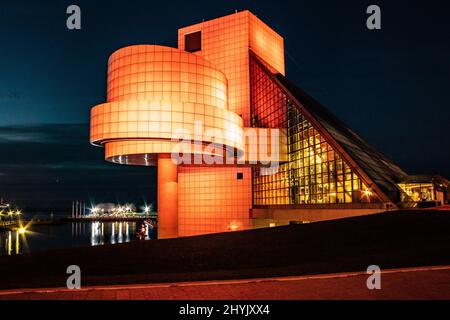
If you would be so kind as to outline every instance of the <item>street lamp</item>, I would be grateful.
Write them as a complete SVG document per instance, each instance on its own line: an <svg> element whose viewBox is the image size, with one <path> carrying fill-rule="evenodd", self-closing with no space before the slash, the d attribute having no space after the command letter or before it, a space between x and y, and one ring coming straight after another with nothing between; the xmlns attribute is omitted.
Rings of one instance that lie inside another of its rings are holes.
<svg viewBox="0 0 450 320"><path fill-rule="evenodd" d="M8 212L9 220L12 221L12 218L14 214L14 212L10 209Z"/></svg>
<svg viewBox="0 0 450 320"><path fill-rule="evenodd" d="M372 194L372 192L369 188L365 188L367 189L363 190L363 196L366 197L368 202L370 203Z"/></svg>
<svg viewBox="0 0 450 320"><path fill-rule="evenodd" d="M365 189L363 192L363 193L366 197L370 197L372 195L372 191L369 189Z"/></svg>
<svg viewBox="0 0 450 320"><path fill-rule="evenodd" d="M91 207L91 212L94 216L95 215L98 213L99 209L100 208L94 207L92 209Z"/></svg>

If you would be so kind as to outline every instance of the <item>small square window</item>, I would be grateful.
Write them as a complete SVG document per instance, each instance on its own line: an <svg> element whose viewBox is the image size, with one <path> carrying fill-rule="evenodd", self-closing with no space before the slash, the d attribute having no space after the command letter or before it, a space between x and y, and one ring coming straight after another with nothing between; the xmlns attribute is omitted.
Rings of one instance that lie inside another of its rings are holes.
<svg viewBox="0 0 450 320"><path fill-rule="evenodd" d="M238 180L242 180L243 178L243 173L242 172L238 172L237 174L237 178Z"/></svg>
<svg viewBox="0 0 450 320"><path fill-rule="evenodd" d="M201 31L196 31L198 32L188 33L190 34L185 34L185 51L189 52L193 52L200 51L201 49Z"/></svg>

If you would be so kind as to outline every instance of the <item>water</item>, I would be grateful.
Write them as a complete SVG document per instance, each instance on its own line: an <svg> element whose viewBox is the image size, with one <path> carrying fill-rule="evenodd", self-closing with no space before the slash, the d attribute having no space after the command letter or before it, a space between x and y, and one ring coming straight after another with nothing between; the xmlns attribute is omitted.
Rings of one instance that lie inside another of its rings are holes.
<svg viewBox="0 0 450 320"><path fill-rule="evenodd" d="M132 241L137 241L136 234L136 227L141 223L135 222L74 222L52 225L33 225L28 227L26 233L22 235L17 231L0 231L0 256L39 252L56 249L85 246L94 246L108 244L124 243ZM156 230L147 229L145 240L156 239Z"/></svg>

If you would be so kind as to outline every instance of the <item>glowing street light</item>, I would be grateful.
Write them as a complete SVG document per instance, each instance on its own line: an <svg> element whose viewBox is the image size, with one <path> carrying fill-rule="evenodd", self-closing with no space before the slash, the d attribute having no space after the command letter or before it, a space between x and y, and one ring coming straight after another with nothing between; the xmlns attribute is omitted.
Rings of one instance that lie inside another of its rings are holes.
<svg viewBox="0 0 450 320"><path fill-rule="evenodd" d="M99 209L98 207L92 207L94 208L90 208L92 209L90 210L92 214L94 214L98 213Z"/></svg>
<svg viewBox="0 0 450 320"><path fill-rule="evenodd" d="M369 203L371 202L372 191L368 188L366 188L363 192L363 193L362 197L366 197Z"/></svg>
<svg viewBox="0 0 450 320"><path fill-rule="evenodd" d="M364 196L369 197L372 195L372 191L369 189L365 189L363 192Z"/></svg>
<svg viewBox="0 0 450 320"><path fill-rule="evenodd" d="M229 226L229 230L234 231L238 230L240 228L240 224L238 222L234 221L232 221Z"/></svg>
<svg viewBox="0 0 450 320"><path fill-rule="evenodd" d="M26 228L22 227L18 229L19 234L23 235L24 234L26 233Z"/></svg>

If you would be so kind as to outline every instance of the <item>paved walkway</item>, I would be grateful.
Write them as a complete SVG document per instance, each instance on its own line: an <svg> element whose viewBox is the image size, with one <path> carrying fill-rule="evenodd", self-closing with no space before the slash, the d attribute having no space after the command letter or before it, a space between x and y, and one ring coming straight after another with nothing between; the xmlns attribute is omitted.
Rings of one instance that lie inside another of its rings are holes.
<svg viewBox="0 0 450 320"><path fill-rule="evenodd" d="M309 276L262 279L256 279L221 281L195 282L119 286L87 287L77 290L69 290L64 288L48 289L32 289L0 291L0 299L47 299L54 300L58 299L97 300L131 299L198 300L232 300L236 299L265 300L335 299L450 299L450 266L439 266L389 270L381 271L381 290L368 290L366 286L367 273L349 273Z"/></svg>
<svg viewBox="0 0 450 320"><path fill-rule="evenodd" d="M431 210L446 211L450 211L450 205L442 205L442 206L427 208L424 210Z"/></svg>

